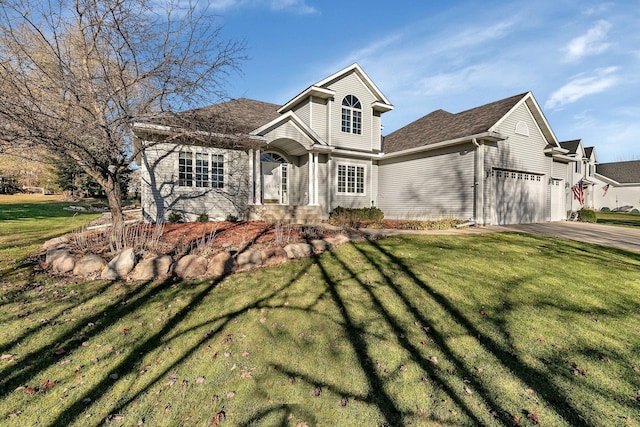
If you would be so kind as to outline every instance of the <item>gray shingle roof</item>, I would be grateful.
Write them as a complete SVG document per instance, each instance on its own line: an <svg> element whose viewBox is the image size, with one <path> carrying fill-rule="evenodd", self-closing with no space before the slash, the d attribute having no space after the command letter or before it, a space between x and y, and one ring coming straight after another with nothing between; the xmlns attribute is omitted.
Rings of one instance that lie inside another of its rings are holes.
<svg viewBox="0 0 640 427"><path fill-rule="evenodd" d="M580 139L576 139L578 140L574 140L562 142L559 143L562 148L569 150L569 153L566 154L576 154L581 141Z"/></svg>
<svg viewBox="0 0 640 427"><path fill-rule="evenodd" d="M181 120L186 120L187 123L200 130L234 134L241 133L247 134L251 131L263 125L280 116L277 111L280 107L280 105L244 98L230 100L230 101L189 111L179 115Z"/></svg>
<svg viewBox="0 0 640 427"><path fill-rule="evenodd" d="M594 147L587 147L583 150L585 150L585 157L590 158L592 154Z"/></svg>
<svg viewBox="0 0 640 427"><path fill-rule="evenodd" d="M597 173L620 183L640 183L640 160L630 161L606 163L597 164L596 169Z"/></svg>
<svg viewBox="0 0 640 427"><path fill-rule="evenodd" d="M432 144L439 142L460 138L486 132L528 93L524 93L501 100L468 110L455 114L440 110L435 111L384 137L384 152L389 153Z"/></svg>

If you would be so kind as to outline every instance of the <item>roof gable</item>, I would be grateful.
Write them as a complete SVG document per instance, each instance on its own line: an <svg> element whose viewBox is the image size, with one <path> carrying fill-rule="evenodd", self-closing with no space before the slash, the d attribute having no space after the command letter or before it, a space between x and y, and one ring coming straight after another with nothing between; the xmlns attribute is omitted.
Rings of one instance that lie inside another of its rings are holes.
<svg viewBox="0 0 640 427"><path fill-rule="evenodd" d="M290 111L280 116L256 129L251 132L251 135L258 136L267 137L269 133L282 126L287 123L293 124L303 138L309 142L307 148L314 144L327 145L325 141L323 140L293 112Z"/></svg>
<svg viewBox="0 0 640 427"><path fill-rule="evenodd" d="M331 98L335 95L334 91L330 89L330 86L337 81L353 73L356 74L367 88L373 95L375 99L371 107L378 111L384 112L392 110L393 106L380 90L358 64L355 63L343 69L310 86L282 106L277 112L282 113L287 112L306 99L310 96L314 96L326 99Z"/></svg>
<svg viewBox="0 0 640 427"><path fill-rule="evenodd" d="M581 141L582 140L578 139L577 140L565 141L559 143L559 145L563 148L568 150L567 156L568 155L577 155L578 153L579 148L580 150L580 156L582 156L584 150L580 149L581 145Z"/></svg>
<svg viewBox="0 0 640 427"><path fill-rule="evenodd" d="M384 140L384 153L389 153L433 144L488 132L510 111L520 103L529 93L525 93L491 103L454 114L441 110L437 110L386 136Z"/></svg>

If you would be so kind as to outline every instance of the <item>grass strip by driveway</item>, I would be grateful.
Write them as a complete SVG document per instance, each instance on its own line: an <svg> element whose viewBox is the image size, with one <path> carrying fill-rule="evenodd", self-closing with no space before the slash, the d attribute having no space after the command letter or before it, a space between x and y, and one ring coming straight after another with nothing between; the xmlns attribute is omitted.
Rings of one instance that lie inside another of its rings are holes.
<svg viewBox="0 0 640 427"><path fill-rule="evenodd" d="M0 423L11 425L129 425L173 426L178 425L384 425L633 425L640 422L640 335L640 256L630 252L526 234L504 233L468 236L397 236L378 241L344 245L331 253L270 268L235 275L217 280L149 283L66 282L38 275L23 284L3 284L0 315Z"/></svg>
<svg viewBox="0 0 640 427"><path fill-rule="evenodd" d="M597 222L598 224L614 225L632 227L640 227L640 215L638 214L615 212L601 212L596 212Z"/></svg>

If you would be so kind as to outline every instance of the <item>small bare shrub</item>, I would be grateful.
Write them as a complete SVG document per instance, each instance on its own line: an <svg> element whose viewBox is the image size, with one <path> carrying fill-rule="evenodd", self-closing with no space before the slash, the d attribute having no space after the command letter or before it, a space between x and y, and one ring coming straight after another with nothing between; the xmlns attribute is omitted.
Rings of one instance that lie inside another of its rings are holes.
<svg viewBox="0 0 640 427"><path fill-rule="evenodd" d="M277 223L275 226L275 242L279 244L289 243L292 239L293 230L293 226L290 224L285 224Z"/></svg>
<svg viewBox="0 0 640 427"><path fill-rule="evenodd" d="M195 242L195 247L192 246L191 253L205 257L214 254L216 251L213 246L216 236L217 229L213 228L207 233L206 229L203 229L202 237Z"/></svg>
<svg viewBox="0 0 640 427"><path fill-rule="evenodd" d="M313 240L321 240L324 236L324 227L320 226L312 225L306 225L301 227L300 228L300 235L303 239L308 241Z"/></svg>

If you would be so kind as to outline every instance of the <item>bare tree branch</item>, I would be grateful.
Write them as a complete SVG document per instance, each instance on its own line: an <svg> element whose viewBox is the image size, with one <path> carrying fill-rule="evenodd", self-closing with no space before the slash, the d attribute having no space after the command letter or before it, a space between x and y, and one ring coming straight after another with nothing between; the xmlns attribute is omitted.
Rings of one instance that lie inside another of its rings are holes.
<svg viewBox="0 0 640 427"><path fill-rule="evenodd" d="M122 217L118 178L138 154L132 143L131 124L166 117L188 122L180 112L218 101L224 97L224 83L229 73L238 72L244 49L244 44L223 39L216 19L203 4L182 2L175 0L24 0L3 0L0 4L0 152L20 151L35 146L44 148L60 156L71 158L105 190L115 222Z"/></svg>

